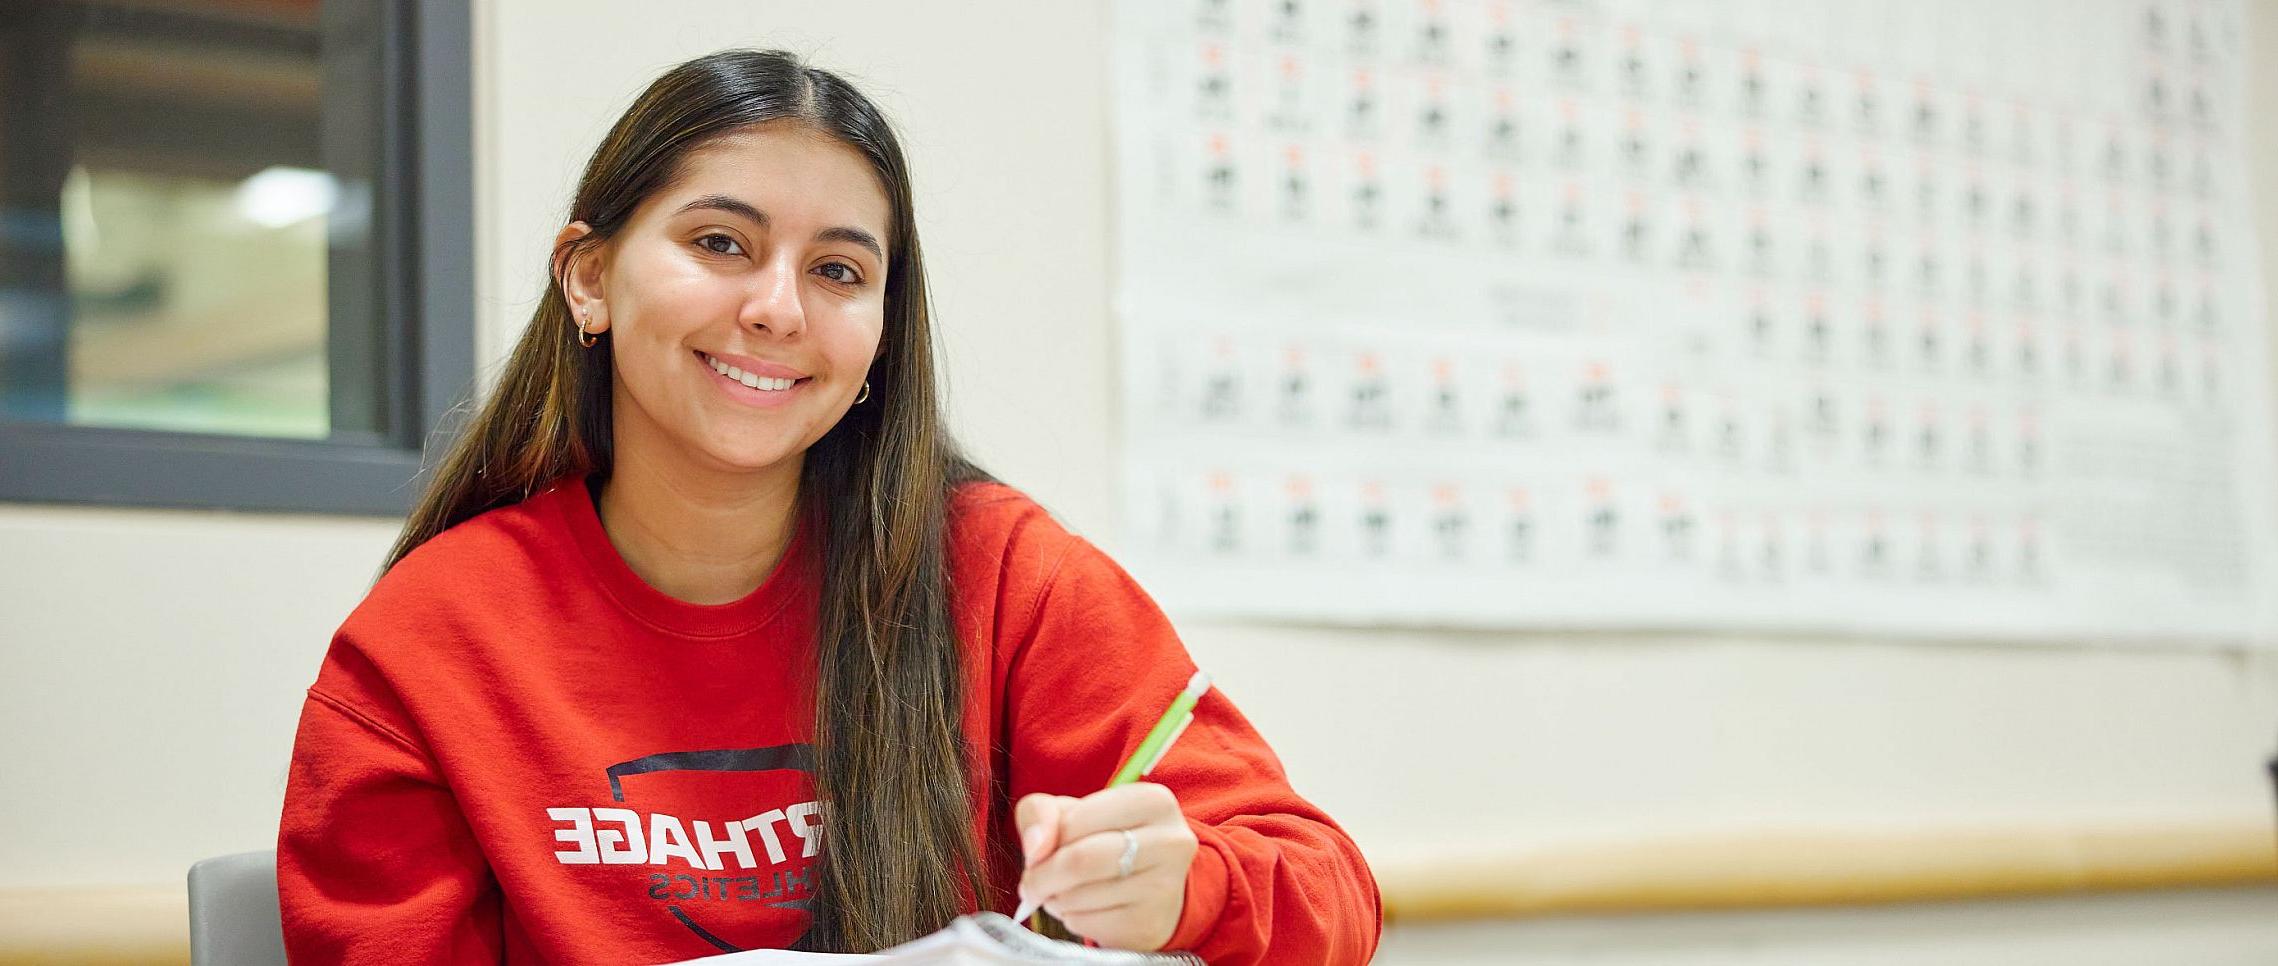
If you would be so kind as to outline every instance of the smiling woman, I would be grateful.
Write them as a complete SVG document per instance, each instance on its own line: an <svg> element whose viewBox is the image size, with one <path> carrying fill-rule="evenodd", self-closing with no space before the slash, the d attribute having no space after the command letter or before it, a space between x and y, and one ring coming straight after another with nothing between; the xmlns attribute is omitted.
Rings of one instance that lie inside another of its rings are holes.
<svg viewBox="0 0 2278 966"><path fill-rule="evenodd" d="M1292 791L1271 750L1223 694L1203 696L1182 739L1146 781L1097 792L1196 670L1164 615L1114 562L964 458L943 426L908 168L876 106L839 78L778 52L728 51L674 67L637 99L592 156L555 244L550 284L492 395L443 460L370 593L338 632L304 708L279 839L280 894L289 949L305 960L656 962L748 947L872 951L933 931L961 913L1035 901L1073 931L1109 947L1193 949L1212 963L1365 962L1379 936L1379 897L1356 847L1332 820ZM671 864L744 874L716 880L669 870Z"/></svg>

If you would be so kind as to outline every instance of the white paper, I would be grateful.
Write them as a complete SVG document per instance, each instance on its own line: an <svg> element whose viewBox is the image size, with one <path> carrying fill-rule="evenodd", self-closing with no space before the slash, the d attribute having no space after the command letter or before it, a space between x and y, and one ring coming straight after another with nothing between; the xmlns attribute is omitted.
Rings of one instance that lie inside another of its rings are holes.
<svg viewBox="0 0 2278 966"><path fill-rule="evenodd" d="M1199 966L1200 959L1184 952L1150 953L1091 947L1048 939L1028 931L1002 913L984 912L962 916L934 933L874 954L831 954L762 950L737 952L687 961L712 966L762 966L766 964L815 964L863 962L917 966L1030 966L1049 963L1102 966L1152 966L1156 964Z"/></svg>
<svg viewBox="0 0 2278 966"><path fill-rule="evenodd" d="M831 966L835 964L895 962L892 958L879 954L845 954L802 952L782 950L748 950L683 961L687 964L705 964L709 966Z"/></svg>
<svg viewBox="0 0 2278 966"><path fill-rule="evenodd" d="M1713 17L1658 3L1547 4L1441 0L1125 0L1115 7L1118 254L1128 563L1174 611L1217 617L1495 627L1710 627L2052 640L2271 641L2271 419L2257 247L2246 203L2241 12L2237 2L1717 3Z"/></svg>

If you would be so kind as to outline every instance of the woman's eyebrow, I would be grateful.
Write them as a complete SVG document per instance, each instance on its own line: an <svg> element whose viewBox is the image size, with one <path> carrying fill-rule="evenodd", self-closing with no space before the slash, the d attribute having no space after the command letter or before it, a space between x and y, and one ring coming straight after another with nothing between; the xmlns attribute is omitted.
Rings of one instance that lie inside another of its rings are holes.
<svg viewBox="0 0 2278 966"><path fill-rule="evenodd" d="M708 194L692 200L676 211L676 215L706 209L722 211L742 217L753 222L763 229L770 225L770 217L755 206L736 198L719 194ZM820 230L814 238L818 241L840 241L862 246L883 262L885 258L882 247L873 234L860 228L838 226Z"/></svg>
<svg viewBox="0 0 2278 966"><path fill-rule="evenodd" d="M881 262L885 261L885 256L879 243L871 233L858 228L841 226L823 229L816 234L815 241L842 241L860 246L868 250Z"/></svg>

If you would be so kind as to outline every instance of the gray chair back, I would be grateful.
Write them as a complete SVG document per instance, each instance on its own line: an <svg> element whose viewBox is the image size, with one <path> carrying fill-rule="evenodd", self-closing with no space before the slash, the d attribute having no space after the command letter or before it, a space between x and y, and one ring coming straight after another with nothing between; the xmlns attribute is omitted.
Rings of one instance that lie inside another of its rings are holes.
<svg viewBox="0 0 2278 966"><path fill-rule="evenodd" d="M283 966L287 963L280 920L274 851L257 851L211 858L194 863L188 874L191 961L194 966Z"/></svg>

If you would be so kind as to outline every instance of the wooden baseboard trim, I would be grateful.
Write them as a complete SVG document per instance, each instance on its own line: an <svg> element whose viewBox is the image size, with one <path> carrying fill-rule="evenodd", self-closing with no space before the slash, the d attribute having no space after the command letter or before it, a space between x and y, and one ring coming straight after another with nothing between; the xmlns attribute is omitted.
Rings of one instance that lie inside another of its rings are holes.
<svg viewBox="0 0 2278 966"><path fill-rule="evenodd" d="M2271 821L2061 828L1983 828L1877 832L1770 832L1477 851L1469 854L1374 861L1388 922L1518 918L1564 914L1876 904L2174 887L2230 886L2278 882L2278 828Z"/></svg>
<svg viewBox="0 0 2278 966"><path fill-rule="evenodd" d="M1457 856L1373 857L1389 923L1521 918L1567 914L1853 905L2007 897L2170 887L2236 886L2278 883L2278 831L2271 822L2243 821L2065 828L1949 829L1890 832L1764 832L1478 850ZM187 964L187 896L182 887L131 886L53 889L0 888L0 963Z"/></svg>
<svg viewBox="0 0 2278 966"><path fill-rule="evenodd" d="M126 966L130 964L187 964L189 960L187 885L54 888L0 888L0 965L70 963L86 966Z"/></svg>

